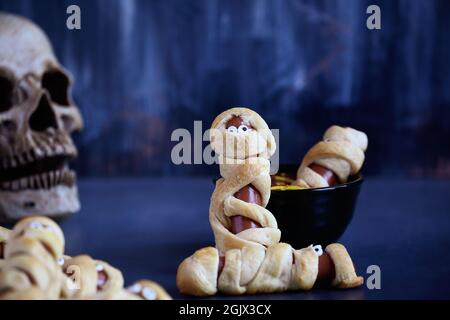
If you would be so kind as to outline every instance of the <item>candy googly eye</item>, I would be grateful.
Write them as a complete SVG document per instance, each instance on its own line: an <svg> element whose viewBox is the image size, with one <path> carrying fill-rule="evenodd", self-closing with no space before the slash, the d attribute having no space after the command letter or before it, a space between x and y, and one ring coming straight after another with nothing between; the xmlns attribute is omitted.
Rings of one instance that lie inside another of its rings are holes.
<svg viewBox="0 0 450 320"><path fill-rule="evenodd" d="M227 128L227 131L230 133L237 133L238 131L238 130L235 126L231 126Z"/></svg>
<svg viewBox="0 0 450 320"><path fill-rule="evenodd" d="M100 271L99 272L104 270L104 269L103 265L99 264L96 264L96 271Z"/></svg>
<svg viewBox="0 0 450 320"><path fill-rule="evenodd" d="M60 257L57 261L57 262L59 266L63 266L65 262L65 259L62 257Z"/></svg>
<svg viewBox="0 0 450 320"><path fill-rule="evenodd" d="M43 227L41 223L36 221L34 221L30 223L30 228L35 229L41 229Z"/></svg>
<svg viewBox="0 0 450 320"><path fill-rule="evenodd" d="M315 252L317 256L321 256L323 254L323 250L321 245L314 245L316 246L312 246L312 247Z"/></svg>
<svg viewBox="0 0 450 320"><path fill-rule="evenodd" d="M142 286L139 284L135 284L127 288L127 290L133 293L140 293L142 289Z"/></svg>
<svg viewBox="0 0 450 320"><path fill-rule="evenodd" d="M155 300L156 298L156 292L150 288L146 288L148 287L144 288L143 289L141 293L143 298L145 298L147 300Z"/></svg>
<svg viewBox="0 0 450 320"><path fill-rule="evenodd" d="M241 133L246 133L251 130L247 125L240 125L238 129L238 132Z"/></svg>

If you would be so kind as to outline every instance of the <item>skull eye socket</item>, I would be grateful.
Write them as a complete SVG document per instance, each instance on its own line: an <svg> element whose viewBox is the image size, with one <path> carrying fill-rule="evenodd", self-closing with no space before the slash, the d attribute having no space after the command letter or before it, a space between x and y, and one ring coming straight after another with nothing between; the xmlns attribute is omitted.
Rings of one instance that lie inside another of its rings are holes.
<svg viewBox="0 0 450 320"><path fill-rule="evenodd" d="M70 102L68 96L68 92L70 83L68 77L60 71L56 70L50 70L43 74L42 81L42 87L47 90L49 94L52 101L60 105L69 106Z"/></svg>
<svg viewBox="0 0 450 320"><path fill-rule="evenodd" d="M8 110L12 107L12 99L14 86L11 80L5 77L1 76L0 77L0 112L4 112Z"/></svg>

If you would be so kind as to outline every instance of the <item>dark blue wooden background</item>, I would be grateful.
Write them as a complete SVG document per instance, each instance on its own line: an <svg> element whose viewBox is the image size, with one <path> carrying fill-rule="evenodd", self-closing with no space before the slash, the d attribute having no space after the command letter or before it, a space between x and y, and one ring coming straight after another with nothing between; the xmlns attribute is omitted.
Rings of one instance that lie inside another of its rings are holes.
<svg viewBox="0 0 450 320"><path fill-rule="evenodd" d="M370 143L365 172L373 175L450 177L450 34L450 2L413 0L385 1L334 0L236 1L200 0L187 1L99 0L70 1L52 0L0 0L0 9L25 15L37 22L49 34L59 58L75 77L74 95L82 110L86 127L76 139L81 152L76 166L82 175L195 175L216 172L217 168L204 165L190 166L174 166L170 161L170 151L174 144L170 139L171 130L181 127L192 129L194 120L203 120L206 129L215 115L229 106L242 105L251 106L262 114L272 127L281 129L280 157L282 162L299 162L305 151L319 138L326 127L334 123L348 125L364 130L369 134ZM66 6L77 3L81 8L82 30L70 32L65 26ZM366 9L369 4L379 4L382 14L382 30L370 31L365 27Z"/></svg>

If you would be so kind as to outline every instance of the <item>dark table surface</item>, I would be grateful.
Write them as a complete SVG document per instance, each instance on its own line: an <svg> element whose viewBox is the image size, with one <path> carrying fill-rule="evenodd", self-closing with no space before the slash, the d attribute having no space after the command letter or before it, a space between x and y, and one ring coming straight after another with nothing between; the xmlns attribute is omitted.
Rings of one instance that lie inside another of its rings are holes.
<svg viewBox="0 0 450 320"><path fill-rule="evenodd" d="M82 179L79 183L82 211L61 223L66 235L66 252L72 255L87 253L96 258L104 260L122 270L127 284L143 277L160 282L174 298L184 298L178 292L175 285L175 275L178 264L197 249L213 244L213 237L208 220L209 199L213 189L211 178L178 179L174 178L148 179ZM339 242L346 245L353 258L360 274L367 280L366 268L370 265L378 265L381 270L381 290L370 290L365 286L350 290L313 290L309 292L293 292L277 294L236 297L242 299L260 298L267 299L450 299L450 293L450 209L450 181L365 179L353 220ZM221 296L213 298L231 298Z"/></svg>

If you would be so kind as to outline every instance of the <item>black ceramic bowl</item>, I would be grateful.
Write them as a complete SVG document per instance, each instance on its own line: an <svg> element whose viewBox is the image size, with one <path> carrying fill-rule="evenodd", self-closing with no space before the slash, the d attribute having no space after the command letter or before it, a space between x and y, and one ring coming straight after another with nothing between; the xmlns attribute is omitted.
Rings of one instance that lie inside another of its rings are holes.
<svg viewBox="0 0 450 320"><path fill-rule="evenodd" d="M270 200L267 207L277 219L278 226L282 233L281 240L290 244L295 248L301 248L313 244L318 244L325 245L337 241L344 232L351 221L363 179L360 174L349 179L349 182L331 187L311 189L295 190L272 190ZM278 174L282 173L288 176L295 176L298 165L281 165Z"/></svg>

